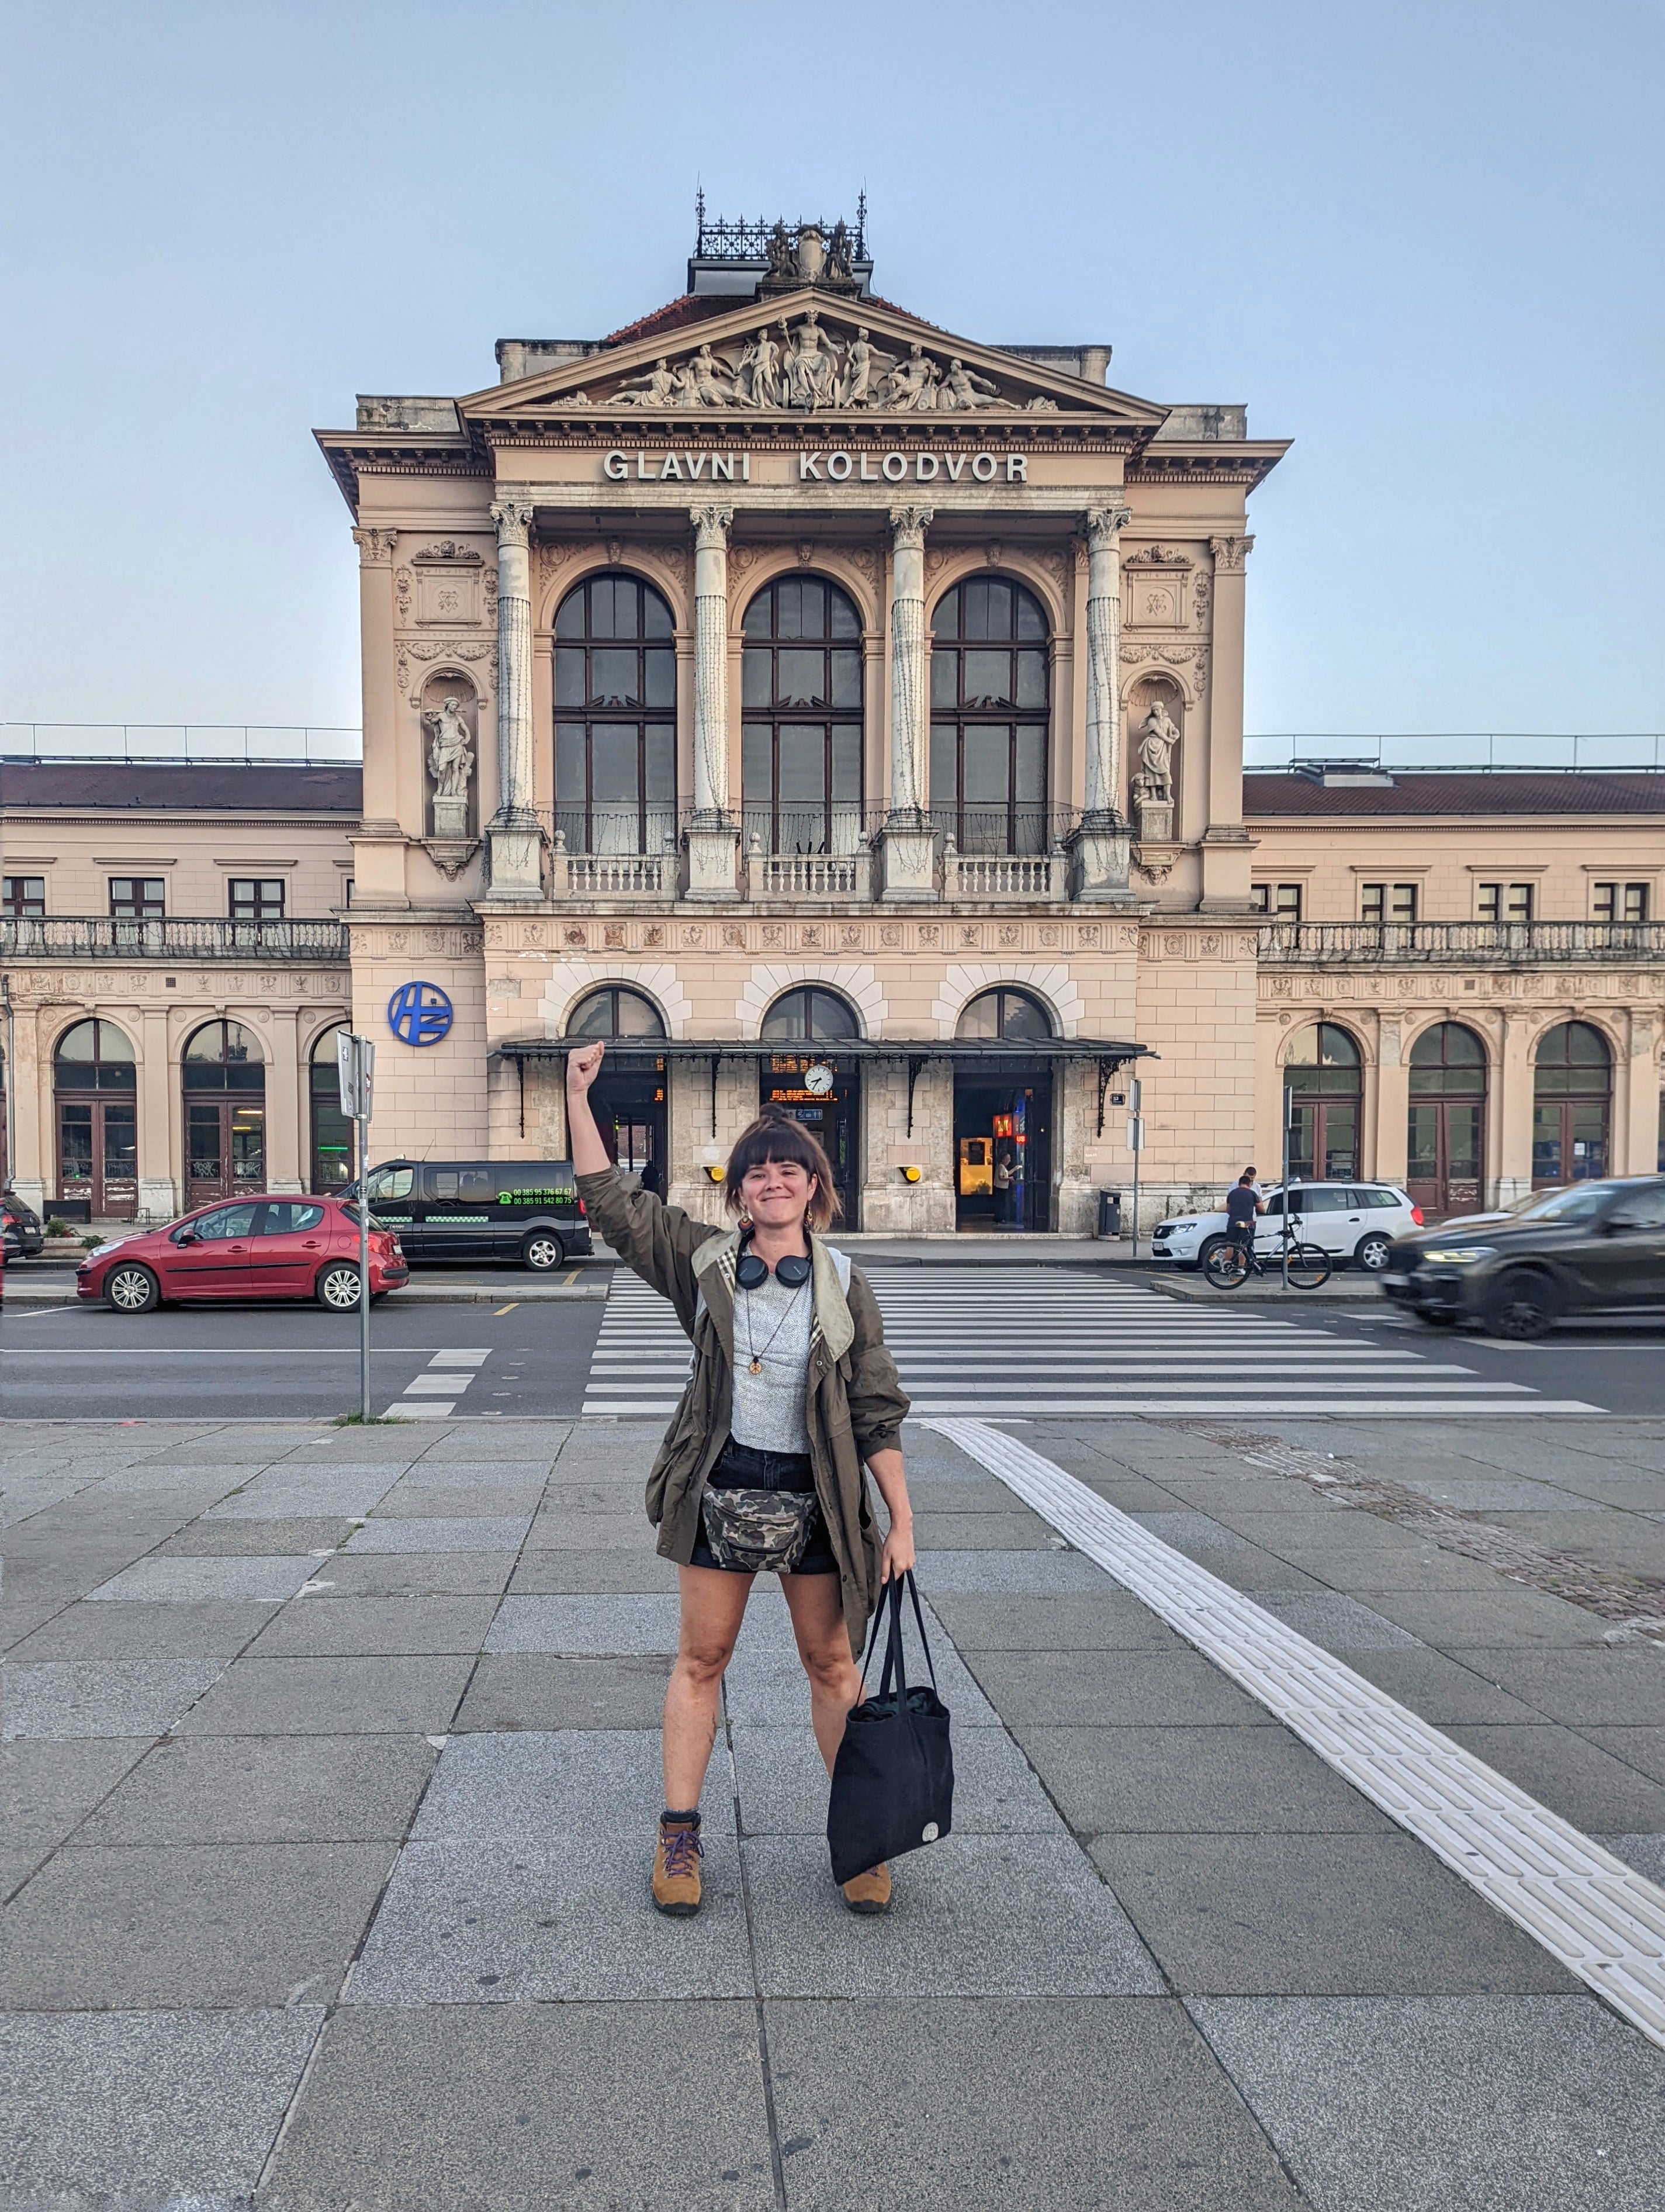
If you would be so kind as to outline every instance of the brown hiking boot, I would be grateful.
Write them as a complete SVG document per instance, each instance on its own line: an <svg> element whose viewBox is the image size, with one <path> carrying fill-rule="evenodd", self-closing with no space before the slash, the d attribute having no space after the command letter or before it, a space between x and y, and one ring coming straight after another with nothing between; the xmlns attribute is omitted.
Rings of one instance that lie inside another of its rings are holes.
<svg viewBox="0 0 1665 2212"><path fill-rule="evenodd" d="M864 1915L879 1914L889 1910L892 1893L891 1881L887 1863L883 1863L842 1884L842 1893L848 1908L854 1913Z"/></svg>
<svg viewBox="0 0 1665 2212"><path fill-rule="evenodd" d="M673 1917L689 1917L699 1911L702 1901L701 1862L702 1849L698 1823L660 1821L652 1881L653 1900L658 1911Z"/></svg>

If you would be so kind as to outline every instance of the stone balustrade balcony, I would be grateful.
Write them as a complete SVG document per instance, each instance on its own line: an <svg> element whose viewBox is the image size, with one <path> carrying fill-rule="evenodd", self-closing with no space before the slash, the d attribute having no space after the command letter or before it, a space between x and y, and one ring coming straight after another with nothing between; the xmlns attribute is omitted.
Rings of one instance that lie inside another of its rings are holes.
<svg viewBox="0 0 1665 2212"><path fill-rule="evenodd" d="M250 921L188 917L137 920L106 916L0 917L0 958L16 959L234 961L248 963L348 963L349 956L348 926L333 919Z"/></svg>
<svg viewBox="0 0 1665 2212"><path fill-rule="evenodd" d="M1287 967L1422 966L1444 968L1518 968L1576 963L1635 965L1665 961L1665 922L1614 922L1577 921L1542 921L1528 923L1422 921L1413 923L1273 923L1260 927L1259 960L1262 965Z"/></svg>

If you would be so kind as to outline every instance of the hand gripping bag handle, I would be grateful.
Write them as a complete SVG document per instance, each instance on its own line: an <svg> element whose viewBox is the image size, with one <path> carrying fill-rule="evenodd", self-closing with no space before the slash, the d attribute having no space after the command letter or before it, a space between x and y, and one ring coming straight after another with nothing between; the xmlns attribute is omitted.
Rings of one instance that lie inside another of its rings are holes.
<svg viewBox="0 0 1665 2212"><path fill-rule="evenodd" d="M902 1583L904 1579L913 1608L933 1694L939 1694L914 1571L908 1569L902 1577L896 1577L885 1586L876 1610L862 1671L862 1686L864 1697L868 1670L887 1607L890 1617L886 1650L878 1695L882 1698L890 1695L894 1677L898 1705L905 1705L908 1693L902 1625Z"/></svg>

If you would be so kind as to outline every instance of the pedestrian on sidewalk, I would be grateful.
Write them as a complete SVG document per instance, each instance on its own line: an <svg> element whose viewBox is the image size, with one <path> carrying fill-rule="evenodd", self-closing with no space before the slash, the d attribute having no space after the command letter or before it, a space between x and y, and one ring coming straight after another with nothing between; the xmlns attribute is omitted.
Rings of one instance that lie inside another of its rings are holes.
<svg viewBox="0 0 1665 2212"><path fill-rule="evenodd" d="M839 1206L829 1161L814 1134L779 1109L767 1110L740 1135L724 1172L725 1206L738 1222L729 1232L699 1222L645 1188L629 1189L610 1161L587 1099L605 1048L599 1042L568 1054L568 1121L578 1190L592 1224L634 1273L671 1301L694 1346L691 1376L648 1478L646 1503L661 1555L677 1562L680 1589L679 1647L666 1692L663 1732L665 1795L652 1881L655 1905L673 1916L697 1911L701 1899L699 1799L715 1735L720 1682L733 1651L756 1571L778 1571L811 1690L812 1729L829 1775L861 1680L856 1662L882 1583L913 1567L915 1552L900 1440L908 1407L870 1286L846 1256L822 1239ZM891 1877L882 1863L842 1885L851 1911L872 1914L889 1908ZM870 1468L889 1512L890 1532L880 1547L862 1468Z"/></svg>

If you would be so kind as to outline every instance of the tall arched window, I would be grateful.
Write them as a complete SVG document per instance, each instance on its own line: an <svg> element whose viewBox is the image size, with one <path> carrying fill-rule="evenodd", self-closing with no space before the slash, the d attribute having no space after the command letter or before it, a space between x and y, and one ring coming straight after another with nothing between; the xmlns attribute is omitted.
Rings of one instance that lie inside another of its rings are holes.
<svg viewBox="0 0 1665 2212"><path fill-rule="evenodd" d="M577 585L561 603L555 624L556 820L569 850L586 853L660 853L674 835L676 817L675 744L676 673L672 617L667 603L652 586L629 575L609 572Z"/></svg>
<svg viewBox="0 0 1665 2212"><path fill-rule="evenodd" d="M1361 1063L1358 1045L1348 1031L1334 1024L1321 1023L1303 1029L1291 1038L1285 1057L1284 1082L1293 1093L1289 1162L1291 1179L1346 1180L1358 1174L1358 1135L1361 1096Z"/></svg>
<svg viewBox="0 0 1665 2212"><path fill-rule="evenodd" d="M667 1033L658 1009L645 995L627 987L609 985L589 993L574 1006L567 1024L568 1036L586 1038L664 1038Z"/></svg>
<svg viewBox="0 0 1665 2212"><path fill-rule="evenodd" d="M1462 1024L1449 1022L1436 1024L1416 1037L1410 1052L1407 1139L1407 1187L1414 1200L1432 1214L1471 1210L1483 1203L1487 1060L1482 1037Z"/></svg>
<svg viewBox="0 0 1665 2212"><path fill-rule="evenodd" d="M956 1026L956 1039L1027 1041L1050 1038L1054 1033L1049 1015L1041 1003L1026 992L1006 986L981 992L965 1004Z"/></svg>
<svg viewBox="0 0 1665 2212"><path fill-rule="evenodd" d="M343 1021L325 1030L312 1045L309 1065L310 1140L310 1188L315 1194L336 1191L352 1180L355 1173L355 1129L351 1119L341 1112L339 1089L338 1039L349 1032L349 1024Z"/></svg>
<svg viewBox="0 0 1665 2212"><path fill-rule="evenodd" d="M763 1041L787 1042L801 1040L836 1042L860 1036L860 1024L855 1012L841 995L823 988L811 986L789 991L775 1000L763 1018L759 1034Z"/></svg>
<svg viewBox="0 0 1665 2212"><path fill-rule="evenodd" d="M1040 601L1024 586L997 577L975 577L956 586L939 600L933 617L931 665L930 813L937 828L954 836L963 852L1036 854L1048 848L1047 762L1049 716L1049 658L1048 623Z"/></svg>
<svg viewBox="0 0 1665 2212"><path fill-rule="evenodd" d="M1611 1054L1605 1036L1589 1023L1572 1021L1553 1027L1540 1039L1534 1056L1533 1154L1534 1187L1551 1187L1607 1175L1613 1077Z"/></svg>
<svg viewBox="0 0 1665 2212"><path fill-rule="evenodd" d="M62 1200L86 1203L90 1218L132 1218L137 1208L137 1074L133 1046L123 1030L108 1020L88 1019L76 1024L59 1037L53 1055L53 1079L58 1142L58 1194Z"/></svg>
<svg viewBox="0 0 1665 2212"><path fill-rule="evenodd" d="M264 1060L259 1041L252 1030L233 1020L216 1020L197 1030L185 1044L182 1069L186 1121L186 1204L191 1207L222 1197L244 1195L264 1189Z"/></svg>
<svg viewBox="0 0 1665 2212"><path fill-rule="evenodd" d="M860 616L854 603L838 586L813 575L787 577L760 590L746 610L744 624L742 804L746 842L756 834L768 853L854 853L860 831L863 671Z"/></svg>

